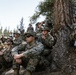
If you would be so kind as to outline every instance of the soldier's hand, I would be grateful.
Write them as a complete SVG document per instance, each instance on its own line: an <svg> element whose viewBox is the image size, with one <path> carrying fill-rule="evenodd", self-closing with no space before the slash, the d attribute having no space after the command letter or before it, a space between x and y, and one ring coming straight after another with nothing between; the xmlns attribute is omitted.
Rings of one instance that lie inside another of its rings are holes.
<svg viewBox="0 0 76 75"><path fill-rule="evenodd" d="M17 55L14 55L14 58L15 60L21 58L19 54L15 54Z"/></svg>
<svg viewBox="0 0 76 75"><path fill-rule="evenodd" d="M20 59L16 59L16 63L21 64L22 62L22 60Z"/></svg>
<svg viewBox="0 0 76 75"><path fill-rule="evenodd" d="M15 61L16 59L20 59L22 56L22 54L18 54L14 55L14 57Z"/></svg>
<svg viewBox="0 0 76 75"><path fill-rule="evenodd" d="M0 55L3 55L3 52L0 51Z"/></svg>
<svg viewBox="0 0 76 75"><path fill-rule="evenodd" d="M45 39L45 36L43 34L42 39Z"/></svg>

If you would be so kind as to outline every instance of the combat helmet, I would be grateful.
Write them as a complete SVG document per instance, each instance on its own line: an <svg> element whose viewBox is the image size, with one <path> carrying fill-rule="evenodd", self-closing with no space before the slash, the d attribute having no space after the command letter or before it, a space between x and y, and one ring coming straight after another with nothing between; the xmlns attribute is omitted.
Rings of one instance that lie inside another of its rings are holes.
<svg viewBox="0 0 76 75"><path fill-rule="evenodd" d="M26 32L25 31L25 36L30 35L35 37L36 35L37 34L33 31L28 30L30 31Z"/></svg>
<svg viewBox="0 0 76 75"><path fill-rule="evenodd" d="M42 31L45 30L50 31L48 27L44 26L42 29Z"/></svg>
<svg viewBox="0 0 76 75"><path fill-rule="evenodd" d="M16 30L16 32L15 30L13 34L20 35L20 32Z"/></svg>

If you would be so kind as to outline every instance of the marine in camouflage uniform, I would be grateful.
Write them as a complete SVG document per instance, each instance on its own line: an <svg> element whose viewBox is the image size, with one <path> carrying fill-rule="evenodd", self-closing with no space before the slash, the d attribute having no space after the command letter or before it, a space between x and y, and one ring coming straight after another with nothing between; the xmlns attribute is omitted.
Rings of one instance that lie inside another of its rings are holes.
<svg viewBox="0 0 76 75"><path fill-rule="evenodd" d="M20 38L20 33L17 31L16 31L13 33L14 37L13 42L14 48L11 50L16 50L18 47L22 42L23 41L21 37ZM16 61L13 61L14 65L16 65ZM19 64L17 64L17 67L19 67Z"/></svg>
<svg viewBox="0 0 76 75"><path fill-rule="evenodd" d="M36 25L36 30L35 28L36 34L36 36L39 37L40 36L42 31L43 25L41 22L38 22Z"/></svg>
<svg viewBox="0 0 76 75"><path fill-rule="evenodd" d="M20 37L20 33L18 33L17 31L13 33L14 35L13 44L16 46L22 43L22 39Z"/></svg>
<svg viewBox="0 0 76 75"><path fill-rule="evenodd" d="M34 72L36 68L36 67L40 60L41 54L43 52L44 48L43 44L36 41L35 38L35 33L33 32L27 32L26 35L26 40L27 44L23 45L21 45L23 44L19 45L19 48L18 46L16 50L12 50L12 54L14 57L14 61L16 61L16 64L22 64L26 69L26 73L23 75L31 75L33 71ZM17 65L13 65L14 71L14 75L19 75L18 69L19 71L18 67L19 68ZM23 50L24 50L22 53L18 54L19 51ZM15 67L14 68L14 66L15 66Z"/></svg>
<svg viewBox="0 0 76 75"><path fill-rule="evenodd" d="M51 51L51 49L54 43L54 38L53 37L49 32L49 28L48 27L44 27L42 30L42 36L39 36L41 37L37 40L40 41L41 39L42 44L43 42L44 47L45 51L44 49L44 54L46 55L50 53Z"/></svg>
<svg viewBox="0 0 76 75"><path fill-rule="evenodd" d="M52 57L51 57L51 51L54 44L54 39L52 35L49 33L49 28L48 27L45 27L42 29L42 36L41 36L38 38L38 41L42 42L43 45L44 45L43 57L44 56L44 58L42 57L42 63L43 61L46 61L46 63L47 65L46 66L48 66L49 65L49 62L53 61L51 59ZM47 60L49 60L47 61ZM48 62L48 61L50 61Z"/></svg>
<svg viewBox="0 0 76 75"><path fill-rule="evenodd" d="M13 40L11 39L7 39L6 41L7 47L3 53L3 55L4 59L8 62L12 62L13 61L13 57L12 56L11 51L14 46L13 45Z"/></svg>
<svg viewBox="0 0 76 75"><path fill-rule="evenodd" d="M7 39L6 42L7 47L3 48L0 52L0 67L2 63L2 68L0 68L0 72L4 71L7 67L8 68L12 67L12 63L13 59L11 52L12 48L13 48L12 41L11 39ZM7 64L8 64L8 65L7 66Z"/></svg>
<svg viewBox="0 0 76 75"><path fill-rule="evenodd" d="M29 24L29 27L27 28L27 32L30 31L30 32L35 30L34 29L32 26L32 24Z"/></svg>
<svg viewBox="0 0 76 75"><path fill-rule="evenodd" d="M6 40L5 35L3 33L0 39L2 42L3 44Z"/></svg>

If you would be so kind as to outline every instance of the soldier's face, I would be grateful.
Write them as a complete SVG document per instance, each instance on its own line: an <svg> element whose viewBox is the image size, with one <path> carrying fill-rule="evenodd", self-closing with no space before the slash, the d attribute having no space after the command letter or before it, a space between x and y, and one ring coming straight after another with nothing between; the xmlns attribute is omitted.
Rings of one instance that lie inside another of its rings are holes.
<svg viewBox="0 0 76 75"><path fill-rule="evenodd" d="M31 43L34 39L34 37L29 35L30 36L26 36L26 41L27 43Z"/></svg>
<svg viewBox="0 0 76 75"><path fill-rule="evenodd" d="M5 49L6 48L8 48L8 45L6 41L4 44Z"/></svg>
<svg viewBox="0 0 76 75"><path fill-rule="evenodd" d="M42 35L47 35L48 33L48 31L47 30L43 30L42 33Z"/></svg>
<svg viewBox="0 0 76 75"><path fill-rule="evenodd" d="M0 49L4 48L2 47L4 46L0 45Z"/></svg>
<svg viewBox="0 0 76 75"><path fill-rule="evenodd" d="M13 35L15 36L13 37L18 38L18 35L16 34Z"/></svg>
<svg viewBox="0 0 76 75"><path fill-rule="evenodd" d="M74 31L75 35L76 33L76 28Z"/></svg>

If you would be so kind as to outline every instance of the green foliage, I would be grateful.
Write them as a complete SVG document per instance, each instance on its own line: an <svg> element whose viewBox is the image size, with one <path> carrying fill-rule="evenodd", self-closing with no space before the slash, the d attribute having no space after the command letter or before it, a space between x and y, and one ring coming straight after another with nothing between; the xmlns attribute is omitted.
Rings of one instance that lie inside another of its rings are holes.
<svg viewBox="0 0 76 75"><path fill-rule="evenodd" d="M24 26L23 22L24 20L22 16L20 23L21 24L17 26L18 31L22 34L23 32L24 34Z"/></svg>
<svg viewBox="0 0 76 75"><path fill-rule="evenodd" d="M72 0L72 2L76 3L76 0Z"/></svg>
<svg viewBox="0 0 76 75"><path fill-rule="evenodd" d="M3 32L6 37L8 37L10 33L10 31L6 28L8 27L6 27Z"/></svg>
<svg viewBox="0 0 76 75"><path fill-rule="evenodd" d="M2 26L0 29L0 36L2 33Z"/></svg>
<svg viewBox="0 0 76 75"><path fill-rule="evenodd" d="M45 0L45 1L40 3L38 7L40 12L40 14L45 15L51 14L53 10L53 5L54 1L53 3L54 0Z"/></svg>
<svg viewBox="0 0 76 75"><path fill-rule="evenodd" d="M52 18L53 12L54 0L45 0L41 2L40 2L36 9L35 13L33 15L30 19L31 21L35 22L40 15L46 16L46 18Z"/></svg>

